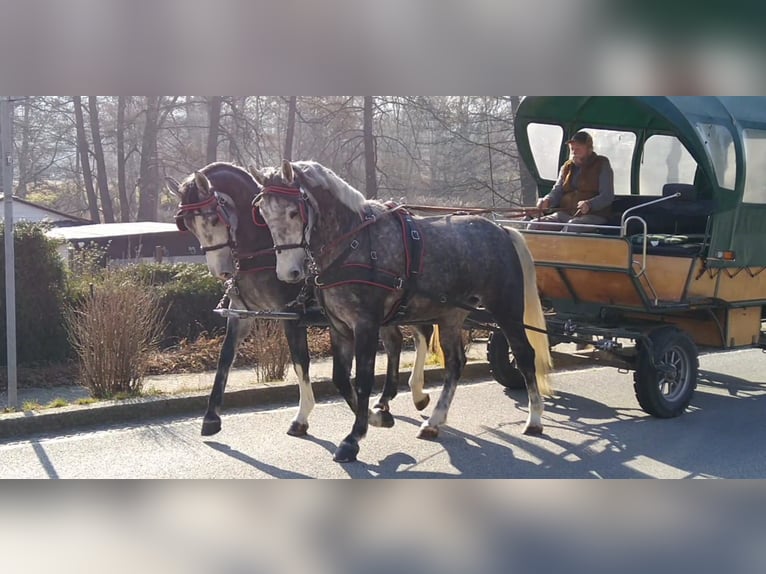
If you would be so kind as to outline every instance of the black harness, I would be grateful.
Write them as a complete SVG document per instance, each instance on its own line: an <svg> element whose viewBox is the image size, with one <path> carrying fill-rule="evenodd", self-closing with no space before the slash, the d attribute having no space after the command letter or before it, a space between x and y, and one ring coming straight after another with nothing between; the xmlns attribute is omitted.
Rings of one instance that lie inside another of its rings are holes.
<svg viewBox="0 0 766 574"><path fill-rule="evenodd" d="M370 227L379 220L367 207L363 224L324 248L323 252L329 252L331 248L351 239L346 248L326 266L321 272L314 276L314 283L321 291L345 285L362 284L400 293L399 299L383 320L383 326L403 317L409 303L417 288L417 281L423 267L424 242L411 213L394 204L387 204L388 210L382 216L393 215L400 224L405 260L404 273L398 273L382 268L378 265L378 256L373 244ZM347 258L362 248L362 243L358 237L364 231L366 244L369 248L369 259L363 263L346 263Z"/></svg>
<svg viewBox="0 0 766 574"><path fill-rule="evenodd" d="M384 320L384 325L403 316L416 289L417 279L423 268L424 243L413 217L403 206L390 203L385 206L389 209L377 217L368 206L361 224L322 248L315 259L308 246L309 226L309 197L303 189L298 187L266 186L253 203L253 220L258 225L267 225L260 214L259 201L265 195L274 194L298 204L303 222L302 242L294 244L274 245L275 254L292 249L304 249L312 263L312 275L307 278L307 283L317 288L320 292L346 285L358 284L371 286L402 294ZM404 273L399 273L381 268L378 264L378 254L374 247L370 228L382 218L387 216L394 216L400 224L405 258ZM351 255L361 249L364 241L368 247L369 257L365 262L346 263ZM324 261L331 252L345 245L343 249L329 261Z"/></svg>

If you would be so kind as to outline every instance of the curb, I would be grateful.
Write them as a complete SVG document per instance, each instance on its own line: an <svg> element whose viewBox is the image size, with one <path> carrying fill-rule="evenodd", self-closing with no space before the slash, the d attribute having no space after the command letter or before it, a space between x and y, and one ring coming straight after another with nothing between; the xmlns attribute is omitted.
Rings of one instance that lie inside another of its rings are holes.
<svg viewBox="0 0 766 574"><path fill-rule="evenodd" d="M134 423L171 416L198 414L201 420L207 407L209 394L196 393L171 397L143 398L104 402L81 406L72 406L38 412L13 413L0 417L0 440L21 439L29 435L62 433L73 430L79 431L98 426L117 423ZM297 405L299 394L297 384L276 384L227 392L224 396L223 411L239 408L250 408L284 404ZM488 363L483 362L467 363L460 380L491 377ZM316 399L340 398L331 380L318 380L312 384ZM426 368L424 374L426 387L442 384L444 368ZM376 375L376 386L381 387L386 375ZM405 380L409 375L409 371L399 373Z"/></svg>

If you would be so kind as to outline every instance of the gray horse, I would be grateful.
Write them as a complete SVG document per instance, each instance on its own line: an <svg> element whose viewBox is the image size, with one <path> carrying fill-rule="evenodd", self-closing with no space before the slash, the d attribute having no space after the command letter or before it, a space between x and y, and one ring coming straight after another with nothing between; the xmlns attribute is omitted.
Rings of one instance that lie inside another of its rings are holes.
<svg viewBox="0 0 766 574"><path fill-rule="evenodd" d="M299 296L302 286L279 281L275 273L276 261L272 240L268 229L254 223L251 202L260 189L252 177L246 170L229 163L214 163L191 175L180 183L168 177L167 188L181 200L175 220L180 230L192 232L200 243L211 273L229 286L230 308L255 311L281 311ZM231 317L227 321L226 333L219 357L215 378L202 428L202 436L212 436L221 430L220 410L229 373L239 346L251 330L254 319ZM284 321L283 325L300 391L299 410L288 431L289 436L305 436L308 431L308 417L316 404L309 376L309 356L306 327L293 321ZM399 364L402 336L397 327L381 329L381 337L388 355L388 365L384 394L393 399L398 388ZM333 381L348 404L355 410L357 401L347 373L333 371ZM420 347L413 378L422 381L426 350ZM371 422L377 426L393 426L393 419L386 410L376 414ZM333 354L338 349L333 341Z"/></svg>
<svg viewBox="0 0 766 574"><path fill-rule="evenodd" d="M429 419L423 423L418 437L434 439L445 420L466 359L461 337L462 324L473 309L482 308L489 312L509 342L526 383L530 410L524 434L542 434L543 395L550 392L547 381L551 360L532 258L522 235L478 216L413 217L401 208L365 200L364 196L327 168L315 162L284 162L281 167L250 171L263 189L253 204L271 231L277 255L277 277L289 283L303 283L308 272L320 290L320 301L345 351L343 359L350 363L352 352L356 360L356 387L358 402L354 427L335 452L334 459L339 462L356 461L360 442L368 431L368 406L374 378L375 350L379 326L390 320L411 323L438 324L447 373L441 396Z"/></svg>

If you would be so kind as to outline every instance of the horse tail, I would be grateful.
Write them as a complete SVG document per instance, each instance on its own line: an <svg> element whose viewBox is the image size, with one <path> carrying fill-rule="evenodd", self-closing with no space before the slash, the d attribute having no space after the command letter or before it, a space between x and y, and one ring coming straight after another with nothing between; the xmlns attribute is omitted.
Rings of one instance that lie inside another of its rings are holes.
<svg viewBox="0 0 766 574"><path fill-rule="evenodd" d="M429 345L429 352L438 362L443 369L446 365L446 363L443 351L441 345L439 328L438 324L433 326L433 331Z"/></svg>
<svg viewBox="0 0 766 574"><path fill-rule="evenodd" d="M553 366L548 337L546 332L546 323L537 289L535 265L530 251L522 234L515 229L505 228L511 239L521 264L524 282L524 296L525 300L524 319L525 326L533 328L537 330L526 329L527 337L535 353L535 366L537 383L539 391L544 397L553 395L549 382L549 374L552 370Z"/></svg>

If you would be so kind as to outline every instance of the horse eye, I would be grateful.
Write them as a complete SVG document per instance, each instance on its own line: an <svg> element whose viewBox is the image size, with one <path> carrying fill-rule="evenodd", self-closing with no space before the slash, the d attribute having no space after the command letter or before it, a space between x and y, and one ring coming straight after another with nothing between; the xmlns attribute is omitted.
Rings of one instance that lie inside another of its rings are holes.
<svg viewBox="0 0 766 574"><path fill-rule="evenodd" d="M292 220L296 219L299 215L299 212L297 211L290 211L288 215L291 220Z"/></svg>

